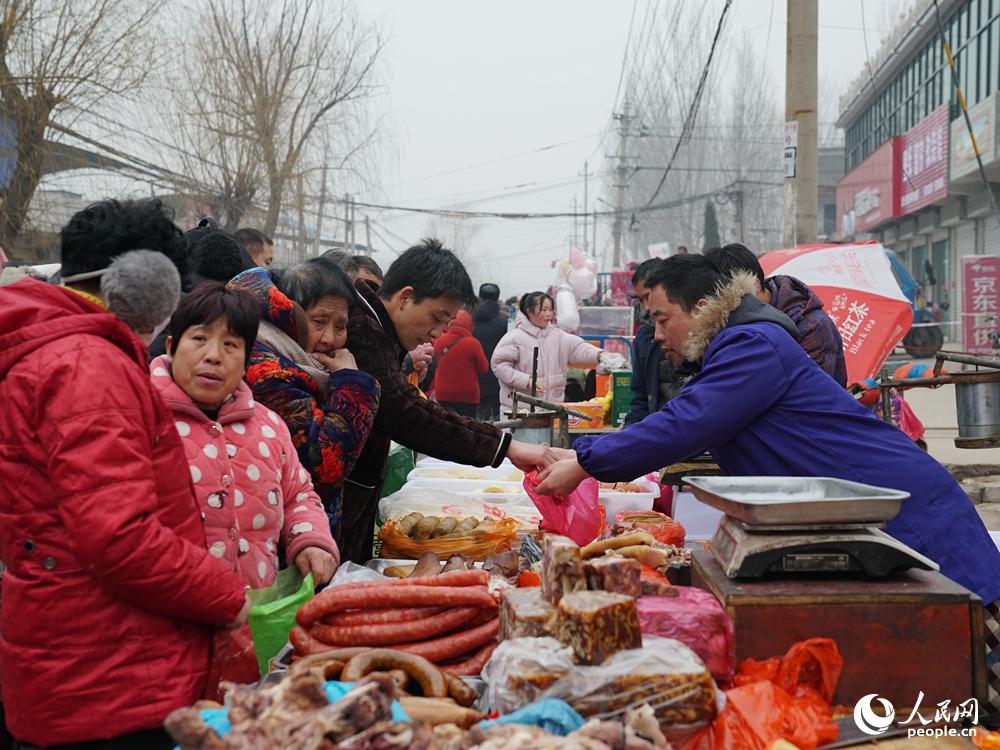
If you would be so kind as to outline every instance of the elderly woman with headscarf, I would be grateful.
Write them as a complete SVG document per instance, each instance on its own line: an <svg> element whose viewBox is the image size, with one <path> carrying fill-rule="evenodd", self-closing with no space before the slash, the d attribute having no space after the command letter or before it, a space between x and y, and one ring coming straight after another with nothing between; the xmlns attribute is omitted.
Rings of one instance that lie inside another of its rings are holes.
<svg viewBox="0 0 1000 750"><path fill-rule="evenodd" d="M286 423L302 464L310 475L328 516L333 537L339 541L343 481L353 467L371 432L381 391L375 377L358 370L353 356L346 348L348 316L357 299L349 279L339 267L318 257L273 275L261 267L241 273L229 285L253 292L261 308L261 321L246 376L255 398L277 413Z"/></svg>

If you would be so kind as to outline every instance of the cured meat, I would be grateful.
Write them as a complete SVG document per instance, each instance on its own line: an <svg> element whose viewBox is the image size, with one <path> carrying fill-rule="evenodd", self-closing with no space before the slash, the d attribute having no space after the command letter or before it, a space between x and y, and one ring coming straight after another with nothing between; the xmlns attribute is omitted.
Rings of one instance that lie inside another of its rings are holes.
<svg viewBox="0 0 1000 750"><path fill-rule="evenodd" d="M559 642L572 648L576 662L589 665L600 664L610 656L620 651L642 647L642 642L635 599L626 595L597 591L584 591L567 594L560 602L556 629Z"/></svg>
<svg viewBox="0 0 1000 750"><path fill-rule="evenodd" d="M605 557L587 561L584 566L589 590L599 590L626 595L637 598L641 595L641 566L638 560L626 558Z"/></svg>
<svg viewBox="0 0 1000 750"><path fill-rule="evenodd" d="M547 535L544 540L542 563L542 595L552 606L557 606L564 595L574 592L586 590L586 580L584 575L581 551L578 545L566 537L558 535Z"/></svg>
<svg viewBox="0 0 1000 750"><path fill-rule="evenodd" d="M557 613L555 608L544 599L539 588L508 589L502 596L500 610L500 640L523 637L542 637L554 635L555 622Z"/></svg>

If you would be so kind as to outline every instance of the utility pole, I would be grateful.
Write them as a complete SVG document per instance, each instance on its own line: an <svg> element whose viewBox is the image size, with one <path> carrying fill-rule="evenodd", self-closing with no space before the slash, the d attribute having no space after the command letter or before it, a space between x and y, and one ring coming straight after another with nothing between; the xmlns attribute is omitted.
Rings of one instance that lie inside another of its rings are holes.
<svg viewBox="0 0 1000 750"><path fill-rule="evenodd" d="M350 234L350 218L351 208L350 197L348 193L344 193L344 237L343 248L346 252Z"/></svg>
<svg viewBox="0 0 1000 750"><path fill-rule="evenodd" d="M352 197L351 199L350 214L350 232L349 249L348 251L350 255L355 255L356 239L356 205Z"/></svg>
<svg viewBox="0 0 1000 750"><path fill-rule="evenodd" d="M591 245L592 251L596 258L597 248L597 213L596 208L593 214L592 241Z"/></svg>
<svg viewBox="0 0 1000 750"><path fill-rule="evenodd" d="M817 145L817 81L818 0L787 0L786 97L785 111L786 133L786 172L784 192L784 245L790 246L815 243L817 231L817 180L818 168Z"/></svg>
<svg viewBox="0 0 1000 750"><path fill-rule="evenodd" d="M299 260L303 260L306 255L305 226L305 217L304 194L303 175L300 173L297 177L297 189L298 193L297 198L298 220L298 236L296 244L296 254Z"/></svg>
<svg viewBox="0 0 1000 750"><path fill-rule="evenodd" d="M745 213L744 192L742 180L738 180L736 184L735 196L735 202L737 214L738 238L741 244L746 244L745 235Z"/></svg>
<svg viewBox="0 0 1000 750"><path fill-rule="evenodd" d="M573 206L573 236L572 245L575 247L579 247L578 236L578 206L577 199L574 195Z"/></svg>
<svg viewBox="0 0 1000 750"><path fill-rule="evenodd" d="M321 244L324 214L326 202L327 190L327 165L325 159L321 174L321 184L319 204L316 227L316 236L314 248L314 254L318 257L321 253Z"/></svg>
<svg viewBox="0 0 1000 750"><path fill-rule="evenodd" d="M619 130L618 165L616 171L616 210L613 227L613 269L618 269L621 264L621 250L623 226L623 215L627 173L626 158L626 150L629 127L632 117L629 111L629 101L627 97L624 103L623 112L613 115L619 122Z"/></svg>
<svg viewBox="0 0 1000 750"><path fill-rule="evenodd" d="M374 253L371 242L371 227L369 215L365 215L366 241L366 246L368 249L368 254L371 255Z"/></svg>
<svg viewBox="0 0 1000 750"><path fill-rule="evenodd" d="M588 249L587 236L587 217L589 209L589 199L588 195L589 179L588 160L585 160L584 170L583 174L584 182L583 218L583 249L586 253Z"/></svg>

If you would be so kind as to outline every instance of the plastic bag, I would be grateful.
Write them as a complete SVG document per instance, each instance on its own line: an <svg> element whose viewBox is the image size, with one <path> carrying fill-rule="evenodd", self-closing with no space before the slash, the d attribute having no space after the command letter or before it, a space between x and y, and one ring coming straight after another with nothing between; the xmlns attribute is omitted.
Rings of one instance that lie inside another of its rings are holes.
<svg viewBox="0 0 1000 750"><path fill-rule="evenodd" d="M521 525L535 529L542 519L538 509L523 495L510 497L497 492L496 498L484 499L458 494L454 492L424 487L404 487L398 491L381 499L379 503L379 515L382 520L401 519L410 513L416 512L431 516L447 516L503 519L512 517Z"/></svg>
<svg viewBox="0 0 1000 750"><path fill-rule="evenodd" d="M652 511L623 511L617 514L613 529L617 535L619 527L622 531L639 530L649 532L657 541L667 544L683 547L686 533L683 525L663 513Z"/></svg>
<svg viewBox="0 0 1000 750"><path fill-rule="evenodd" d="M697 588L682 586L674 586L677 597L646 596L636 600L642 634L675 639L688 646L702 659L717 682L727 684L732 681L734 669L734 634L731 621L718 601L712 594Z"/></svg>
<svg viewBox="0 0 1000 750"><path fill-rule="evenodd" d="M682 746L681 750L763 750L769 743L783 738L803 750L811 750L838 737L837 725L832 718L830 705L844 663L833 640L822 638L815 638L794 644L784 656L760 661L750 659L742 662L734 681L737 687L726 691L727 705L710 728Z"/></svg>
<svg viewBox="0 0 1000 750"><path fill-rule="evenodd" d="M715 717L718 709L718 693L713 679L697 655L682 643L671 639L644 637L642 648L619 652L597 666L573 665L571 648L563 647L555 638L519 638L503 641L491 657L482 674L489 687L491 705L503 714L544 698L558 698L565 701L583 717L608 719L621 718L627 709L649 704L664 732L675 736L700 729Z"/></svg>
<svg viewBox="0 0 1000 750"><path fill-rule="evenodd" d="M223 681L239 684L248 684L257 682L261 676L255 652L253 639L248 624L236 628L217 628L213 634L212 657L210 663L204 698L221 702L222 696L220 686Z"/></svg>
<svg viewBox="0 0 1000 750"><path fill-rule="evenodd" d="M279 571L273 584L267 588L249 591L248 596L252 605L248 620L261 676L268 674L270 661L288 641L289 632L295 624L295 615L299 608L314 595L314 584L311 572L304 578L296 567L290 567Z"/></svg>
<svg viewBox="0 0 1000 750"><path fill-rule="evenodd" d="M482 670L481 675L488 687L490 707L502 714L507 714L540 700L548 688L575 668L572 649L564 646L554 637L538 638L518 638L501 641Z"/></svg>
<svg viewBox="0 0 1000 750"><path fill-rule="evenodd" d="M542 495L537 492L537 471L531 471L525 477L523 484L525 490L543 517L543 528L562 534L582 546L594 540L603 530L603 509L598 501L599 485L596 479L589 477L583 480L575 490L565 497Z"/></svg>
<svg viewBox="0 0 1000 750"><path fill-rule="evenodd" d="M479 726L484 730L495 724L513 723L536 726L552 734L560 736L565 736L577 730L585 723L582 717L565 702L557 699L544 699L493 720L481 722Z"/></svg>
<svg viewBox="0 0 1000 750"><path fill-rule="evenodd" d="M459 555L481 561L492 555L509 550L516 539L516 531L519 527L518 522L510 517L490 524L485 529L482 525L468 532L461 534L454 534L423 540L414 540L403 532L398 521L389 519L379 530L378 537L382 543L380 555L384 559L417 559L424 553L429 551L434 552L444 559L453 555Z"/></svg>
<svg viewBox="0 0 1000 750"><path fill-rule="evenodd" d="M643 648L621 651L597 666L580 666L550 688L546 696L563 698L585 718L615 719L621 717L627 709L649 704L668 739L700 728L715 718L718 708L718 695L716 686L706 667L694 652L681 642L667 638L643 637Z"/></svg>

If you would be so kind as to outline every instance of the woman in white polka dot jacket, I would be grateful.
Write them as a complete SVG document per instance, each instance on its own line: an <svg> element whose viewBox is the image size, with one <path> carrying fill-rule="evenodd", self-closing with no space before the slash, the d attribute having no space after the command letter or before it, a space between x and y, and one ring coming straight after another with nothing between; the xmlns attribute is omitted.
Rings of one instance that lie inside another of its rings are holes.
<svg viewBox="0 0 1000 750"><path fill-rule="evenodd" d="M302 467L284 422L266 407L254 401L243 377L260 318L257 303L251 295L210 281L195 288L182 302L172 317L166 355L154 359L150 366L152 379L174 413L175 424L183 443L210 553L228 562L252 589L264 588L275 580L280 552L304 574L312 571L317 586L330 580L339 562L339 552L308 472Z"/></svg>

